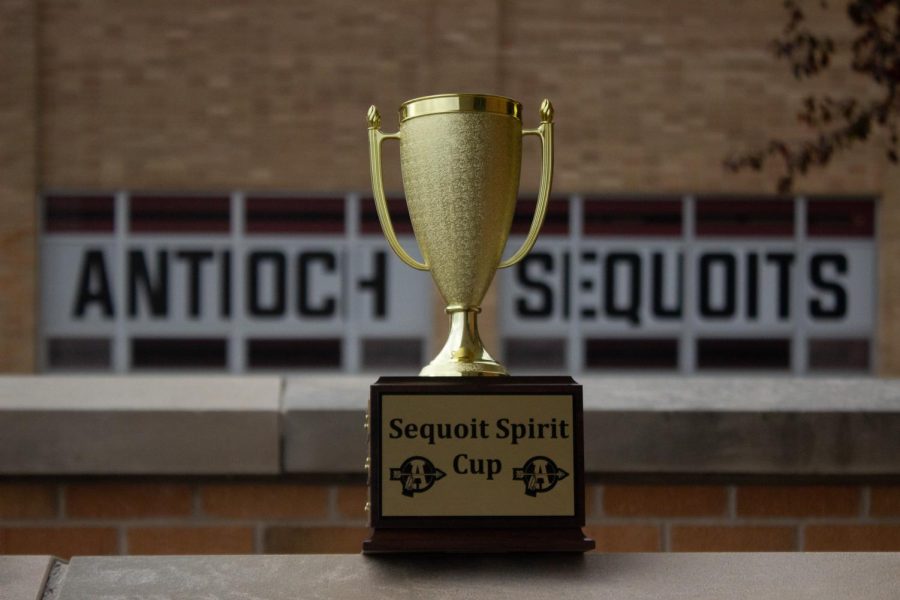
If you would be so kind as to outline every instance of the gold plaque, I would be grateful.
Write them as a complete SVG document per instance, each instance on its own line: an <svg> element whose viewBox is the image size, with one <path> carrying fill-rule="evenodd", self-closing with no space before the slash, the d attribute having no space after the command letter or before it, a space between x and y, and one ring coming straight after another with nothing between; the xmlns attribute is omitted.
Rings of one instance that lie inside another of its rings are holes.
<svg viewBox="0 0 900 600"><path fill-rule="evenodd" d="M573 399L571 395L490 395L472 394L385 394L381 399L381 514L385 517L449 517L472 516L512 517L535 516L574 517L576 513L575 498L575 432Z"/></svg>

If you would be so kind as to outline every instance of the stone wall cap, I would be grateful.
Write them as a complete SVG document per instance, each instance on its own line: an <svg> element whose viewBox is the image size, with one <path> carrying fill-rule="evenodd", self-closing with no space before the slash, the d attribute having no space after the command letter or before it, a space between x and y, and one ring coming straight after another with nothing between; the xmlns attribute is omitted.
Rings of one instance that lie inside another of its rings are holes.
<svg viewBox="0 0 900 600"><path fill-rule="evenodd" d="M368 405L369 388L377 379L377 375L339 375L329 376L317 375L315 376L294 376L286 378L284 387L283 404L285 411L302 410L362 410Z"/></svg>
<svg viewBox="0 0 900 600"><path fill-rule="evenodd" d="M51 569L57 562L52 556L25 555L23 556L0 556L0 597L4 600L39 600L46 597L44 592Z"/></svg>
<svg viewBox="0 0 900 600"><path fill-rule="evenodd" d="M524 600L550 597L619 599L641 597L701 600L706 598L803 599L817 600L864 597L869 600L896 599L900 553L658 553L566 555L486 556L482 555L410 556L397 560L378 559L357 555L326 555L74 557L68 565L56 597L60 600L80 600L115 597L144 598L255 598L284 599L302 597L357 598L368 600L416 596L451 598L491 597Z"/></svg>
<svg viewBox="0 0 900 600"><path fill-rule="evenodd" d="M239 376L197 375L175 376L170 375L76 376L0 376L0 411L18 410L33 411L63 410L68 411L141 411L180 410L201 411L207 410L226 411L279 411L282 379L276 376Z"/></svg>
<svg viewBox="0 0 900 600"><path fill-rule="evenodd" d="M583 386L585 410L610 411L653 411L800 412L900 412L900 379L854 378L822 378L730 376L681 377L663 376L613 376L581 375L574 379ZM369 387L378 377L374 375L294 376L285 379L284 410L359 410L367 406Z"/></svg>
<svg viewBox="0 0 900 600"><path fill-rule="evenodd" d="M900 412L900 379L856 378L817 378L724 376L700 377L603 377L593 376L576 378L584 387L585 409L634 411L638 410L657 411L820 412Z"/></svg>

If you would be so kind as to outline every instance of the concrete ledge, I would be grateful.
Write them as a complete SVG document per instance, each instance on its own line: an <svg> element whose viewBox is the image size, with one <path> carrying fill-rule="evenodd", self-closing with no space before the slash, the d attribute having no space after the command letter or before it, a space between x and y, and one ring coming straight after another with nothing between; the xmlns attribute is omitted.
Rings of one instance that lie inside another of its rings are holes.
<svg viewBox="0 0 900 600"><path fill-rule="evenodd" d="M584 379L585 409L585 467L588 472L619 473L712 473L735 474L879 475L900 473L900 381L869 379L770 379L748 378Z"/></svg>
<svg viewBox="0 0 900 600"><path fill-rule="evenodd" d="M47 581L51 568L57 562L50 556L2 556L0 560L0 597L4 600L41 600L44 596Z"/></svg>
<svg viewBox="0 0 900 600"><path fill-rule="evenodd" d="M378 377L352 376L348 377L322 378L291 378L286 381L283 404L284 450L283 466L286 472L297 473L362 473L367 450L367 440L364 424L370 386Z"/></svg>
<svg viewBox="0 0 900 600"><path fill-rule="evenodd" d="M364 417L372 376L313 375L282 380L277 377L0 377L0 475L91 474L361 474L366 452ZM618 474L671 473L855 476L900 475L900 380L859 379L583 377L585 404L585 463L588 473Z"/></svg>
<svg viewBox="0 0 900 600"><path fill-rule="evenodd" d="M590 473L711 473L736 474L875 475L900 474L900 380L856 379L580 377L584 390L585 424L585 469ZM287 381L284 406L285 440L284 469L296 473L358 473L365 458L362 429L369 387L376 377L334 378L331 384L307 378L292 378Z"/></svg>
<svg viewBox="0 0 900 600"><path fill-rule="evenodd" d="M278 474L280 467L280 407L281 381L278 377L0 377L0 474Z"/></svg>
<svg viewBox="0 0 900 600"><path fill-rule="evenodd" d="M686 554L595 554L583 556L402 556L375 558L354 555L94 557L75 557L69 564L54 597L62 600L196 598L291 600L298 597L360 599L429 597L450 598L597 598L744 599L800 599L863 598L873 600L897 598L897 574L900 570L900 553L828 553L794 554L722 553ZM0 574L3 570L8 558L0 557Z"/></svg>

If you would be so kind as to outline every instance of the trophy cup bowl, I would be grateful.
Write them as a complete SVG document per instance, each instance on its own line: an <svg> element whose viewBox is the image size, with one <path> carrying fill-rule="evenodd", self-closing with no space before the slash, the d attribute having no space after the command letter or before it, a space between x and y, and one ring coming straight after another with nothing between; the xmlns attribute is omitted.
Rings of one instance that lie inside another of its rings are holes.
<svg viewBox="0 0 900 600"><path fill-rule="evenodd" d="M430 271L445 302L450 319L449 337L436 358L419 373L423 376L474 376L507 375L507 370L490 356L479 337L476 316L496 270L517 264L533 248L545 216L552 182L552 105L545 99L540 107L541 123L537 129L522 129L521 104L505 97L473 94L447 94L413 99L403 103L399 111L400 131L390 135L380 131L380 115L373 105L368 114L372 186L377 213L387 242L403 262L416 269ZM542 174L535 213L525 242L508 260L502 260L517 202L522 153L522 136L535 135L542 140ZM402 177L411 222L424 262L414 259L401 246L394 231L384 195L381 164L381 144L385 139L399 139Z"/></svg>

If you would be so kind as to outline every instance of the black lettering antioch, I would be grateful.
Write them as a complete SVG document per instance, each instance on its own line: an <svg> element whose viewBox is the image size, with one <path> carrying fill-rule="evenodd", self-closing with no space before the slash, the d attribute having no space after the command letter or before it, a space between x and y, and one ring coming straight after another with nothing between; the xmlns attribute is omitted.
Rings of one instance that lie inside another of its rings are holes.
<svg viewBox="0 0 900 600"><path fill-rule="evenodd" d="M114 306L104 254L102 250L96 249L90 249L85 252L79 272L78 285L72 313L75 318L83 318L90 307L96 304L104 317L114 317Z"/></svg>

